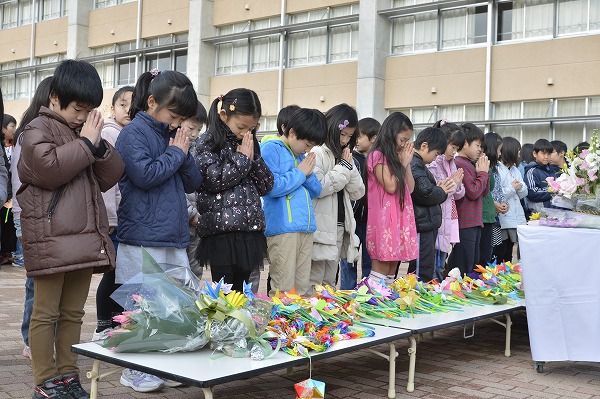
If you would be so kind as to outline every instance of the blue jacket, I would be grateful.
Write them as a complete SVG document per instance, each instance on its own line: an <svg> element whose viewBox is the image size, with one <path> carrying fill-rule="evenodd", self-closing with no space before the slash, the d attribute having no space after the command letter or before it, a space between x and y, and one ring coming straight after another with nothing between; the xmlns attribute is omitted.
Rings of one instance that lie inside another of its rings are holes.
<svg viewBox="0 0 600 399"><path fill-rule="evenodd" d="M538 211L543 203L543 207L553 207L550 203L552 195L548 190L549 185L545 178L550 177L556 177L556 167L551 165L542 165L536 162L532 162L525 166L525 183L528 189L527 198L529 202L529 208ZM542 204L533 204L535 203L540 203Z"/></svg>
<svg viewBox="0 0 600 399"><path fill-rule="evenodd" d="M323 187L313 172L308 178L296 166L304 159L305 155L295 157L292 152L277 135L264 136L261 145L261 155L274 176L274 186L267 196L263 197L263 206L266 222L265 236L270 236L294 232L311 233L316 232L316 225L312 200L318 197Z"/></svg>
<svg viewBox="0 0 600 399"><path fill-rule="evenodd" d="M125 173L119 183L122 198L118 210L118 240L126 244L140 246L186 248L189 244L189 231L187 205L185 193L195 192L202 184L202 177L191 155L186 156L182 150L174 146L169 146L169 139L175 135L175 131L169 131L167 124L158 122L145 112L138 112L132 121L123 128L116 143L116 148L125 163Z"/></svg>

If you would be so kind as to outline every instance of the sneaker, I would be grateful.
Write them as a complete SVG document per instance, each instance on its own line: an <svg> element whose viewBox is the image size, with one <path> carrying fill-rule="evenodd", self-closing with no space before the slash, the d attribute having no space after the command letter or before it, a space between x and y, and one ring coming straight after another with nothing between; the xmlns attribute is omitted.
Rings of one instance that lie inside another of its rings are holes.
<svg viewBox="0 0 600 399"><path fill-rule="evenodd" d="M24 266L24 260L21 258L13 258L12 265L14 267L18 267L23 268Z"/></svg>
<svg viewBox="0 0 600 399"><path fill-rule="evenodd" d="M31 361L32 359L30 347L26 345L23 350L21 355L27 358Z"/></svg>
<svg viewBox="0 0 600 399"><path fill-rule="evenodd" d="M79 377L77 373L72 373L63 376L63 382L68 391L73 399L90 399L89 393L85 391L81 385Z"/></svg>
<svg viewBox="0 0 600 399"><path fill-rule="evenodd" d="M172 380L166 379L164 379L165 385L165 387L167 387L171 388L184 386L184 383Z"/></svg>
<svg viewBox="0 0 600 399"><path fill-rule="evenodd" d="M67 389L61 377L60 376L53 379L45 381L43 384L35 387L32 399L73 399L73 398Z"/></svg>
<svg viewBox="0 0 600 399"><path fill-rule="evenodd" d="M149 392L158 390L162 389L166 385L164 380L153 375L149 374L139 371L131 369L124 369L120 379L120 383L124 386L130 387L134 390L138 392Z"/></svg>
<svg viewBox="0 0 600 399"><path fill-rule="evenodd" d="M118 327L115 328L107 328L99 332L98 333L95 329L92 337L92 341L98 341L106 339L114 330L120 328Z"/></svg>

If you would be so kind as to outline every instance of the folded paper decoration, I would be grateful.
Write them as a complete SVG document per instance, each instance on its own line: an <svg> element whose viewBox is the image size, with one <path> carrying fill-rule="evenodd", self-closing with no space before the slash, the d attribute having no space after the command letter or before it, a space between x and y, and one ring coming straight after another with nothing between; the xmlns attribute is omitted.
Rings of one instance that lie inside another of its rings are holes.
<svg viewBox="0 0 600 399"><path fill-rule="evenodd" d="M294 385L296 393L296 399L305 399L324 398L325 392L325 383L323 382L311 379L307 379Z"/></svg>

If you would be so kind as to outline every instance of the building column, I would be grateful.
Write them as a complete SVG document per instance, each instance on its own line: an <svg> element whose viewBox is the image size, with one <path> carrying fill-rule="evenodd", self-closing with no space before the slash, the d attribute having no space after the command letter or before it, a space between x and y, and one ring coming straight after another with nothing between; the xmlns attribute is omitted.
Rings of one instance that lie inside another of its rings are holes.
<svg viewBox="0 0 600 399"><path fill-rule="evenodd" d="M93 2L89 1L67 0L68 6L68 38L66 58L73 59L78 58L80 54L88 52L89 14L93 7Z"/></svg>
<svg viewBox="0 0 600 399"><path fill-rule="evenodd" d="M389 1L383 0L373 0L360 2L359 27L357 90L356 108L359 118L372 117L382 122L387 115L384 100L386 58L389 52L390 32L390 23L388 18L379 15L378 11L389 6Z"/></svg>
<svg viewBox="0 0 600 399"><path fill-rule="evenodd" d="M213 25L213 1L209 0L190 0L188 46L187 75L194 85L200 101L208 109L213 99L210 94L211 84L211 78L214 74L215 68L215 50L214 45L202 42L202 38L214 36L216 34L216 30Z"/></svg>

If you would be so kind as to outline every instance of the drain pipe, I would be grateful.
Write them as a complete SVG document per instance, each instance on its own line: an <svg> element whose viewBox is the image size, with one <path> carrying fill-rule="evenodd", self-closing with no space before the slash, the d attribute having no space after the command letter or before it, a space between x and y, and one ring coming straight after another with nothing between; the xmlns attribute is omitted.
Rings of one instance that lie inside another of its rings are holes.
<svg viewBox="0 0 600 399"><path fill-rule="evenodd" d="M142 12L143 0L138 0L137 15L136 41L136 45L135 68L135 77L134 81L137 82L139 70L139 60L140 56L139 52L141 41L142 17Z"/></svg>
<svg viewBox="0 0 600 399"><path fill-rule="evenodd" d="M485 95L484 118L485 121L489 121L491 112L490 113L491 103L491 69L492 47L492 39L493 9L493 1L488 1L487 30L486 59L485 69L486 67L485 76ZM485 128L485 132L491 131L491 124L486 123Z"/></svg>
<svg viewBox="0 0 600 399"><path fill-rule="evenodd" d="M284 65L283 67L284 59L284 52L285 44L284 42L286 34L285 30L280 33L279 42L279 51L280 53L279 58L278 81L278 91L277 108L277 112L283 108L283 79ZM282 28L285 25L286 0L281 0L281 7L280 24Z"/></svg>
<svg viewBox="0 0 600 399"><path fill-rule="evenodd" d="M30 67L34 66L35 62L35 39L36 35L37 15L37 9L36 0L32 0L32 25L31 30L30 53L30 61L29 65ZM34 70L32 67L29 72L29 87L28 94L27 98L31 101L33 95L35 83L34 74ZM15 99L17 99L17 94L15 90ZM19 18L21 17L19 14Z"/></svg>

